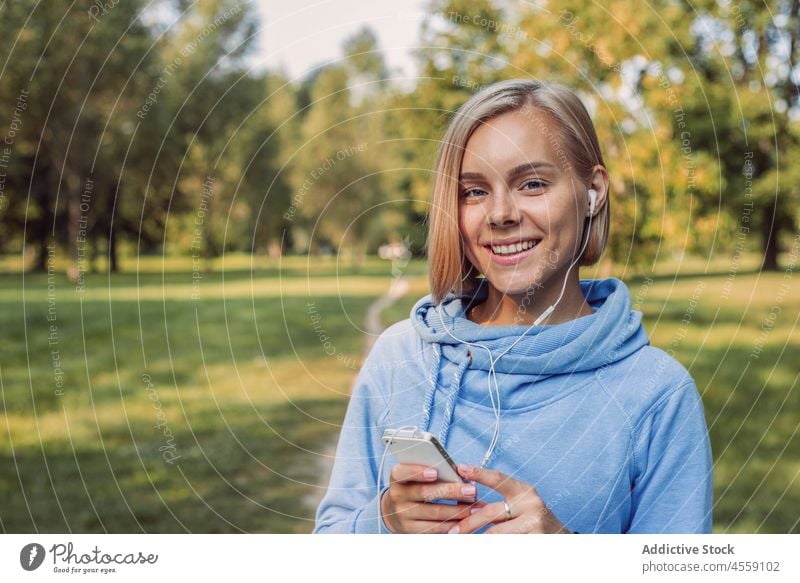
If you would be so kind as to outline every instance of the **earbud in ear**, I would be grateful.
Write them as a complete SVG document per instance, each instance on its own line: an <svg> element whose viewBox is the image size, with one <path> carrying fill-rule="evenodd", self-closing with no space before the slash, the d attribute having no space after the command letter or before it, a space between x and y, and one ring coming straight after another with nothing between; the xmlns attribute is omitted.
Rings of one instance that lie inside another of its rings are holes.
<svg viewBox="0 0 800 583"><path fill-rule="evenodd" d="M590 198L588 215L593 216L595 211L596 201L597 197L597 193L595 189L589 189L588 192L589 198Z"/></svg>

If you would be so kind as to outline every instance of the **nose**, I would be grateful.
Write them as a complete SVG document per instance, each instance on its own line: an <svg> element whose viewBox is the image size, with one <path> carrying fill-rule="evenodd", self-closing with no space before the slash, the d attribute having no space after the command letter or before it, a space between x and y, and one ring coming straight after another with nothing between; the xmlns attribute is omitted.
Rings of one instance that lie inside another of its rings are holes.
<svg viewBox="0 0 800 583"><path fill-rule="evenodd" d="M520 219L520 209L508 192L502 192L492 196L490 205L487 211L487 222L494 227L504 227L513 226L519 223Z"/></svg>

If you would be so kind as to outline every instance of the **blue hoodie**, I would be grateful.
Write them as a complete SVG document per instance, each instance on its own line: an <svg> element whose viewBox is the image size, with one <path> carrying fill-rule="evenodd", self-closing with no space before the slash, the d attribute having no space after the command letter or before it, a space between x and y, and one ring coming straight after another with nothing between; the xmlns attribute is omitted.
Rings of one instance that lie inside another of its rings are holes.
<svg viewBox="0 0 800 583"><path fill-rule="evenodd" d="M542 500L570 530L587 533L711 533L712 459L702 403L692 378L684 367L665 352L652 346L641 324L642 313L632 309L629 291L622 281L612 278L603 280L580 280L581 290L594 313L562 324L535 326L494 366L500 391L501 422L499 440L486 466L534 486ZM464 345L443 331L443 323L456 338L488 346L496 359L528 326L481 326L466 318L467 309L487 296L487 281L483 280L473 293L459 297L452 293L437 307L429 294L415 303L409 318L386 329L376 341L356 379L336 451L336 457L328 490L317 511L314 533L389 533L378 508L381 493L388 487L390 470L395 461L388 453L379 484L378 473L384 449L381 439L384 429L415 425L436 435L456 463L479 465L491 441L496 422L486 382L490 364L485 350ZM500 494L478 483L478 499L488 502L503 500Z"/></svg>

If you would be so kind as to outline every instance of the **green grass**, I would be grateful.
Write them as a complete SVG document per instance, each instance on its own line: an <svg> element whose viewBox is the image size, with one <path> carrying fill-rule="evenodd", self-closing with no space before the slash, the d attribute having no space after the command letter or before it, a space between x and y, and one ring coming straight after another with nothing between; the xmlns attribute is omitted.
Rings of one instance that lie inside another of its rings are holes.
<svg viewBox="0 0 800 583"><path fill-rule="evenodd" d="M387 289L392 275L388 263L372 258L359 270L334 259L290 257L279 261L236 256L218 262L193 289L190 258L125 260L126 274L90 274L83 293L58 274L49 293L47 274L13 273L14 259L0 259L0 314L4 341L0 350L0 500L0 528L5 532L311 532L315 504L326 484L324 457L336 439L351 384L363 355L363 319L370 302ZM720 532L798 532L800 450L797 433L800 402L797 374L799 296L796 281L780 301L781 312L763 339L762 326L778 300L784 274L757 274L751 257L729 285L724 261L710 267L696 258L683 263L676 278L676 264L660 265L651 287L631 272L624 275L633 295L645 288L641 305L652 344L670 350L690 369L703 396L715 460L715 531ZM427 289L424 262L414 261L403 269L411 277L411 292L382 315L386 325L407 317L412 305ZM63 391L56 390L52 351L57 349L64 380ZM689 324L681 324L693 294L699 299ZM171 444L176 463L167 463L161 453ZM54 301L55 321L48 321L48 300ZM51 323L57 328L50 344Z"/></svg>
<svg viewBox="0 0 800 583"><path fill-rule="evenodd" d="M386 289L390 266L373 260L356 276L348 267L339 278L331 265L311 265L310 271L287 269L280 281L258 272L252 280L229 273L206 274L199 287L199 300L192 300L191 271L173 273L171 283L164 284L160 273L140 273L138 288L135 274L92 276L81 294L60 274L52 281L55 321L49 321L47 274L7 274L0 277L0 322L4 335L0 363L3 414L0 424L0 525L5 532L309 532L313 526L314 508L302 502L325 487L320 460L343 418L348 390L364 348L360 328L369 303ZM54 374L53 350L57 350L65 384L59 391ZM179 457L170 465L161 455L171 444ZM312 316L330 340L326 347L312 324ZM247 284L233 292L222 280ZM51 324L57 327L51 345ZM21 301L24 280L26 303Z"/></svg>

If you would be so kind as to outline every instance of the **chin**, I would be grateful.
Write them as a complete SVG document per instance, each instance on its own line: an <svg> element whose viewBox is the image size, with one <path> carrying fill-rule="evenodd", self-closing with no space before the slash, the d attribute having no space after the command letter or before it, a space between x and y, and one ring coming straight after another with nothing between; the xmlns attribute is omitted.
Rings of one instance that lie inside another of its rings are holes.
<svg viewBox="0 0 800 583"><path fill-rule="evenodd" d="M516 296L530 294L535 294L539 290L543 288L542 282L538 280L521 282L517 281L506 282L494 280L487 276L491 284L500 292L506 295L511 295Z"/></svg>

